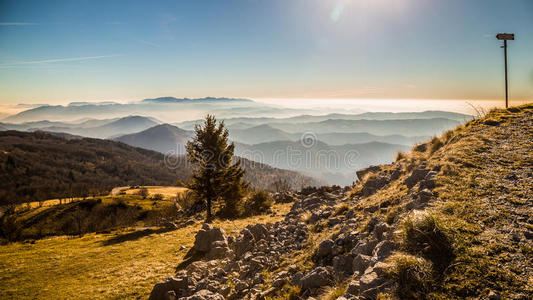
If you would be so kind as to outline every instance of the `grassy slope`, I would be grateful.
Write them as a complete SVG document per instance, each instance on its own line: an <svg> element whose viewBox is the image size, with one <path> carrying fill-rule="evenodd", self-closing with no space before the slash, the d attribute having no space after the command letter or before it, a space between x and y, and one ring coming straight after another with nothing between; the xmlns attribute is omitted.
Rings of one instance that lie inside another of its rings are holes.
<svg viewBox="0 0 533 300"><path fill-rule="evenodd" d="M44 299L93 299L104 298L108 299L147 298L154 284L173 273L175 269L194 242L194 236L201 226L197 224L180 229L161 233L140 230L127 232L117 232L109 234L88 234L81 238L71 238L64 236L40 240L33 244L14 243L0 247L0 299L25 299L29 298ZM281 220L288 211L291 203L273 206L277 216L264 215L230 221L216 221L213 225L221 227L229 234L242 229L250 224L275 222ZM182 245L187 246L185 250L179 250Z"/></svg>
<svg viewBox="0 0 533 300"><path fill-rule="evenodd" d="M532 183L533 161L533 105L527 105L517 108L491 111L485 118L472 121L428 142L424 145L415 146L410 153L400 155L394 164L380 167L382 172L399 168L404 172L402 176L370 196L362 198L357 206L360 210L373 205L385 206L373 215L397 226L398 240L401 244L402 253L390 262L396 267L390 274L397 280L403 281L398 292L417 297L430 294L430 298L454 298L477 297L486 298L491 291L508 298L521 298L533 295L533 241L525 236L533 233L532 203L533 187ZM437 171L437 186L433 192L436 197L422 213L412 214L403 207L416 192L416 188L410 190L403 183L413 169L425 161L428 168ZM451 243L453 253L442 271L434 265L443 255L431 261L427 250L437 249L446 243L431 239L441 232ZM362 184L354 189L355 196L365 183L364 179ZM367 219L372 215L364 214Z"/></svg>

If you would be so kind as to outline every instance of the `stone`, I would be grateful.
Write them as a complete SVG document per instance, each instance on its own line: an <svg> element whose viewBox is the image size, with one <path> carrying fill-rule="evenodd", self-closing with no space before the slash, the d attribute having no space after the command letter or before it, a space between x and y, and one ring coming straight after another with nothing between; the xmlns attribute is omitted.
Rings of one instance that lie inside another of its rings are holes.
<svg viewBox="0 0 533 300"><path fill-rule="evenodd" d="M334 218L328 219L328 226L332 227L338 224L342 223L342 218L338 217Z"/></svg>
<svg viewBox="0 0 533 300"><path fill-rule="evenodd" d="M351 253L355 255L360 254L368 255L372 255L374 249L378 242L377 240L373 239L371 240L360 240L354 248L352 249Z"/></svg>
<svg viewBox="0 0 533 300"><path fill-rule="evenodd" d="M500 300L501 298L501 296L497 293L493 291L490 291L488 295L488 299L491 300Z"/></svg>
<svg viewBox="0 0 533 300"><path fill-rule="evenodd" d="M186 276L182 277L170 277L166 278L163 282L157 283L154 287L149 297L149 300L171 300L174 296L178 295L182 295L182 291L186 290L190 287L195 287L196 283L194 279Z"/></svg>
<svg viewBox="0 0 533 300"><path fill-rule="evenodd" d="M323 267L317 267L307 274L300 279L300 286L304 289L320 288L321 287L326 286L332 283L332 276L330 272L327 268Z"/></svg>
<svg viewBox="0 0 533 300"><path fill-rule="evenodd" d="M254 225L250 225L246 227L250 232L254 238L254 239L256 242L262 240L260 239L264 239L269 235L268 230L265 225L261 224L258 224Z"/></svg>
<svg viewBox="0 0 533 300"><path fill-rule="evenodd" d="M227 245L227 237L225 233L222 229L214 227L206 223L205 223L199 231L197 232L193 248L199 252L208 252L211 248L213 242L218 241L224 241Z"/></svg>
<svg viewBox="0 0 533 300"><path fill-rule="evenodd" d="M208 290L200 290L191 296L180 299L187 300L224 300L224 297L221 295Z"/></svg>
<svg viewBox="0 0 533 300"><path fill-rule="evenodd" d="M206 275L207 275L208 270L208 266L206 262L202 261L196 261L189 264L186 268L186 274L198 280Z"/></svg>
<svg viewBox="0 0 533 300"><path fill-rule="evenodd" d="M363 196L369 196L373 194L378 190L382 188L387 185L390 181L390 178L382 175L380 175L375 177L367 179L364 184L361 190L362 197Z"/></svg>
<svg viewBox="0 0 533 300"><path fill-rule="evenodd" d="M372 258L370 256L362 254L359 253L353 260L353 267L352 267L354 272L359 272L359 274L363 274L370 264Z"/></svg>
<svg viewBox="0 0 533 300"><path fill-rule="evenodd" d="M333 240L329 239L328 239L326 240L325 240L320 243L318 248L316 254L318 257L325 257L331 255L333 251L333 248L335 244Z"/></svg>
<svg viewBox="0 0 533 300"><path fill-rule="evenodd" d="M378 276L385 276L387 272L392 266L391 264L383 262L378 262L372 267L372 271L378 274Z"/></svg>
<svg viewBox="0 0 533 300"><path fill-rule="evenodd" d="M420 181L425 178L429 171L428 169L425 169L425 166L418 166L420 167L412 171L411 175L407 178L405 179L404 183L408 188L412 188L415 185Z"/></svg>
<svg viewBox="0 0 533 300"><path fill-rule="evenodd" d="M357 178L361 181L366 174L371 173L375 173L381 170L381 166L379 165L375 165L356 171Z"/></svg>
<svg viewBox="0 0 533 300"><path fill-rule="evenodd" d="M373 272L366 272L361 277L359 281L359 289L361 293L365 291L379 286L383 284L387 280L383 277L379 277L377 273L372 271Z"/></svg>
<svg viewBox="0 0 533 300"><path fill-rule="evenodd" d="M387 232L389 229L389 225L384 222L377 223L374 227L373 233L375 238L379 240L383 239L383 234Z"/></svg>
<svg viewBox="0 0 533 300"><path fill-rule="evenodd" d="M360 299L375 299L377 298L379 294L388 293L390 292L393 286L390 282L386 282L382 284L372 288L370 288L360 292Z"/></svg>
<svg viewBox="0 0 533 300"><path fill-rule="evenodd" d="M292 275L291 279L291 283L294 285L298 285L300 284L300 280L304 277L304 274L301 272L296 272L296 273Z"/></svg>
<svg viewBox="0 0 533 300"><path fill-rule="evenodd" d="M348 255L343 255L335 256L333 259L333 268L336 274L341 276L341 277L353 274L353 264L354 256L350 254L346 254Z"/></svg>
<svg viewBox="0 0 533 300"><path fill-rule="evenodd" d="M377 244L373 252L373 256L380 260L387 257L391 255L391 253L397 249L398 248L398 244L388 240L384 240Z"/></svg>
<svg viewBox="0 0 533 300"><path fill-rule="evenodd" d="M354 295L359 295L359 288L360 290L359 280L352 279L348 284L346 291L347 294Z"/></svg>

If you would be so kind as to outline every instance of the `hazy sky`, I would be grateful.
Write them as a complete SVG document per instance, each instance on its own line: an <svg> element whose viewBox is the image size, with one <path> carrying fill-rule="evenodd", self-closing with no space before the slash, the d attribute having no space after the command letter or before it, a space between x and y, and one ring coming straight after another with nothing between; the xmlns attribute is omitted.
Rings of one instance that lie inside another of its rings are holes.
<svg viewBox="0 0 533 300"><path fill-rule="evenodd" d="M429 98L452 99L501 99L503 95L503 51L494 36L499 32L514 32L517 39L509 43L511 99L533 99L533 0L324 0L174 1L48 1L0 0L0 104L15 103L61 103L84 100L132 100L160 96L193 97L218 96L258 98Z"/></svg>

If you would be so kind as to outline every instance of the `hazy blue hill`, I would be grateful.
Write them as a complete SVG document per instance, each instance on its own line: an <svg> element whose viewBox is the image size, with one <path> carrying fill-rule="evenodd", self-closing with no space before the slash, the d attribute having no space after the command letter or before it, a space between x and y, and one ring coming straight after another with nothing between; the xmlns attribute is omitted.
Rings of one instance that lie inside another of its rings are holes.
<svg viewBox="0 0 533 300"><path fill-rule="evenodd" d="M375 142L379 142L391 144L408 145L413 145L417 143L425 140L429 138L429 135L425 136L405 136L397 134L393 135L375 135L367 133L351 132L346 133L325 133L317 135L317 139L331 145L357 144L364 143ZM299 133L295 135L303 135Z"/></svg>
<svg viewBox="0 0 533 300"><path fill-rule="evenodd" d="M77 128L88 128L102 126L118 120L121 118L103 119L85 119L87 118L76 121L74 121L72 126L70 127Z"/></svg>
<svg viewBox="0 0 533 300"><path fill-rule="evenodd" d="M193 98L185 98L165 97L160 97L156 98L145 99L141 102L150 103L160 103L164 104L173 103L193 103L226 102L254 102L248 99L230 98L220 97L221 98L215 97Z"/></svg>
<svg viewBox="0 0 533 300"><path fill-rule="evenodd" d="M163 153L166 153L172 151L179 153L184 154L185 150L184 146L191 136L192 138L193 132L184 130L169 124L161 124L140 132L121 136L114 139L114 140L122 142L132 146L153 150Z"/></svg>
<svg viewBox="0 0 533 300"><path fill-rule="evenodd" d="M265 124L245 129L236 129L235 130L233 126L230 131L230 137L232 140L250 144L254 144L266 142L285 140L297 140L298 138L295 139L294 136L281 130L272 127Z"/></svg>
<svg viewBox="0 0 533 300"><path fill-rule="evenodd" d="M329 145L320 141L316 141L306 146L302 143L298 141L277 141L252 145L236 143L236 154L246 158L280 168L298 171L306 174L310 174L331 184L351 184L355 177L355 171L362 168L377 164L389 163L393 161L397 152L409 149L409 146L375 142L359 144L350 144L339 146L335 146ZM330 174L337 174L334 178Z"/></svg>
<svg viewBox="0 0 533 300"><path fill-rule="evenodd" d="M453 128L460 124L458 121L442 118L434 118L430 119L372 120L344 120L332 119L319 122L299 123L274 123L270 126L292 133L305 132L312 132L316 134L327 133L364 132L376 135L391 135L398 134L406 136L413 136L434 135L439 134L446 130Z"/></svg>
<svg viewBox="0 0 533 300"><path fill-rule="evenodd" d="M424 119L443 118L461 122L461 123L472 119L472 116L464 114L444 111L425 111L421 112L403 112L399 113L385 112L369 112L358 114L340 114L338 113L322 115L315 115L305 114L292 117L279 118L257 117L258 118L249 117L228 118L224 119L225 124L232 126L239 123L248 124L250 127L255 125L281 123L298 123L319 122L329 120L393 120L416 119ZM175 123L175 125L184 128L191 128L202 120L192 120L183 122Z"/></svg>
<svg viewBox="0 0 533 300"><path fill-rule="evenodd" d="M471 115L445 111L426 111L422 112L400 112L396 113L386 112L368 112L356 115L361 119L383 120L406 119L421 119L444 118L457 121L462 123L467 121L472 120L473 116Z"/></svg>
<svg viewBox="0 0 533 300"><path fill-rule="evenodd" d="M78 135L86 137L101 138L107 138L119 135L129 134L142 131L159 124L151 118L139 116L129 116L127 117L121 118L104 124L104 125L93 127L80 127L76 126L60 127L55 126L51 127L44 127L40 130L52 132L62 132L74 135Z"/></svg>
<svg viewBox="0 0 533 300"><path fill-rule="evenodd" d="M54 122L46 120L41 121L27 122L19 124L7 123L0 123L3 126L9 130L15 130L24 131L31 130L31 131L42 128L55 126L60 127L67 126L71 126L71 124L63 122Z"/></svg>

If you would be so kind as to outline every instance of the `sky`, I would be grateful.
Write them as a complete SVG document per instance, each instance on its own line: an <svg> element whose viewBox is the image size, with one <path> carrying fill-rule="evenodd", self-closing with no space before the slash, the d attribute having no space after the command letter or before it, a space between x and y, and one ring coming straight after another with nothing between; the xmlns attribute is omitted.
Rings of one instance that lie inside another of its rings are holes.
<svg viewBox="0 0 533 300"><path fill-rule="evenodd" d="M442 99L485 100L504 98L503 51L495 35L500 32L514 32L517 40L509 42L510 99L533 100L533 0L348 0L138 1L132 0L52 1L0 0L0 104L29 103L61 104L76 101L129 101L162 96L189 97L219 96L258 99L370 99Z"/></svg>

